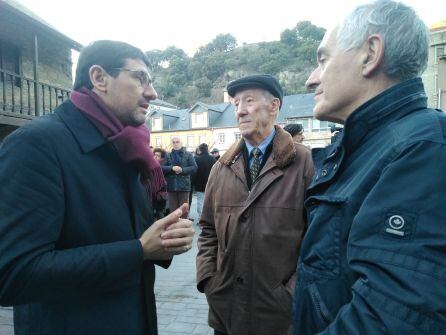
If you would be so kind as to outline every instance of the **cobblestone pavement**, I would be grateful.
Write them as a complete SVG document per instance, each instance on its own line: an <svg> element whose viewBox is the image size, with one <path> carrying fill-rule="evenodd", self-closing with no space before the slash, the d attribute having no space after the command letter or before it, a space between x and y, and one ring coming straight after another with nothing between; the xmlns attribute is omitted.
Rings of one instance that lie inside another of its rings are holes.
<svg viewBox="0 0 446 335"><path fill-rule="evenodd" d="M206 335L214 333L207 324L208 305L205 296L196 290L196 282L195 257L197 253L197 249L196 240L199 232L199 228L195 226L196 231L194 245L192 249L187 253L183 255L175 256L170 268L166 270L159 267L156 268L157 274L155 285L155 292L157 304L159 335L188 334Z"/></svg>
<svg viewBox="0 0 446 335"><path fill-rule="evenodd" d="M0 335L14 335L13 326L12 307L0 307Z"/></svg>
<svg viewBox="0 0 446 335"><path fill-rule="evenodd" d="M204 295L200 293L196 290L196 278L195 257L197 253L197 247L196 240L199 233L199 228L194 225L196 231L195 238L192 249L185 254L176 256L168 270L156 266L156 275L155 292L157 303L158 323L159 335L208 335L213 334L213 330L210 329L207 324L207 318L208 306ZM12 308L6 307L0 307L0 335L14 335L13 327ZM196 217L195 207L196 199L194 196L191 208L191 216Z"/></svg>

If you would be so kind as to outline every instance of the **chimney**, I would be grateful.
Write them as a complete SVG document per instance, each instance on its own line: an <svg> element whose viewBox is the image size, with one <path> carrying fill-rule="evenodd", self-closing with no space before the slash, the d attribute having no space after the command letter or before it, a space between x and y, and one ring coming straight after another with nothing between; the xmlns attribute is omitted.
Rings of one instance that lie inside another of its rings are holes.
<svg viewBox="0 0 446 335"><path fill-rule="evenodd" d="M223 91L224 98L224 102L230 102L230 98L226 89Z"/></svg>

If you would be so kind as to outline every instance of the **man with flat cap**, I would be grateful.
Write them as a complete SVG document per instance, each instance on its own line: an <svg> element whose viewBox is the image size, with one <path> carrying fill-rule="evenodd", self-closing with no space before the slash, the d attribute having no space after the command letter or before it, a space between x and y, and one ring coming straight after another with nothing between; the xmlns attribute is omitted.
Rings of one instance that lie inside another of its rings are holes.
<svg viewBox="0 0 446 335"><path fill-rule="evenodd" d="M242 138L230 148L213 167L206 187L204 205L200 222L202 230L198 240L199 250L197 258L197 289L205 293L209 304L209 325L215 330L215 334L275 335L290 334L292 326L292 298L295 281L295 266L305 225L303 211L304 192L312 178L313 167L308 148L294 142L290 134L274 124L282 103L283 91L278 81L270 75L252 75L230 82L227 87L228 94L232 97L237 120Z"/></svg>

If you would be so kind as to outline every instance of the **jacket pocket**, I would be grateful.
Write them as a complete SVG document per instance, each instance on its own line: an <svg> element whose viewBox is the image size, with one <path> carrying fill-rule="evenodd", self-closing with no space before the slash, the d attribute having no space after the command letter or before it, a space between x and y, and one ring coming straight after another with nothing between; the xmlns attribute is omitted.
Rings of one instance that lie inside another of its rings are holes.
<svg viewBox="0 0 446 335"><path fill-rule="evenodd" d="M346 233L349 229L344 226L343 222L345 204L348 202L346 197L331 196L327 195L325 196L313 196L308 198L305 203L308 214L308 220L309 224L302 245L301 252L301 256L303 263L319 271L335 276L340 273L342 257L345 253L345 249L343 242L346 238Z"/></svg>
<svg viewBox="0 0 446 335"><path fill-rule="evenodd" d="M215 281L217 274L216 272L212 277L209 278L207 283L206 284L204 288L204 292L207 296L211 294L213 292Z"/></svg>
<svg viewBox="0 0 446 335"><path fill-rule="evenodd" d="M217 219L216 217L216 222L219 222L218 227L217 225L216 230L218 241L219 246L218 247L221 252L218 256L217 265L217 272L220 267L221 259L220 260L221 254L223 254L227 251L227 248L230 241L228 240L230 239L229 228L231 215L228 213L221 213Z"/></svg>
<svg viewBox="0 0 446 335"><path fill-rule="evenodd" d="M308 293L309 293L313 308L313 312L315 319L316 323L317 331L320 331L326 328L333 320L332 316L326 305L322 299L320 293L316 284L310 284L308 288Z"/></svg>

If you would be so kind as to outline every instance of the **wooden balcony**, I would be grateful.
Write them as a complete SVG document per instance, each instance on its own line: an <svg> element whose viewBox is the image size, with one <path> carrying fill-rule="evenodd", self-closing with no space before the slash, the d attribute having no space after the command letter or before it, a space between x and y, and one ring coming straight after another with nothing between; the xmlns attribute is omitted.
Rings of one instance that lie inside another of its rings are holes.
<svg viewBox="0 0 446 335"><path fill-rule="evenodd" d="M0 124L18 126L22 125L35 117L53 112L55 108L65 100L69 98L70 90L63 88L46 84L0 69Z"/></svg>

